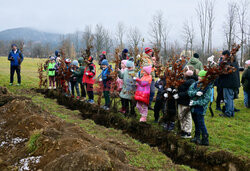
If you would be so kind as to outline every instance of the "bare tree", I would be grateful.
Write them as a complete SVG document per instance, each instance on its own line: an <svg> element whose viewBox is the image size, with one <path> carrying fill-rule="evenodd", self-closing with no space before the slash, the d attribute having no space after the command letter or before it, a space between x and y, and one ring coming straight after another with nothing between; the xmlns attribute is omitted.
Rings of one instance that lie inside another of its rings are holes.
<svg viewBox="0 0 250 171"><path fill-rule="evenodd" d="M195 35L193 23L192 21L190 22L187 20L186 20L183 25L183 35L185 43L185 55L188 55L186 54L189 49L190 49L191 53L190 55L192 56L193 54L192 55L193 51L193 47L194 35ZM190 47L189 45L190 43Z"/></svg>
<svg viewBox="0 0 250 171"><path fill-rule="evenodd" d="M149 33L151 37L151 41L152 45L160 50L161 50L162 44L163 31L165 30L164 20L163 16L163 12L162 11L158 11L152 18L152 21L150 23L150 28Z"/></svg>
<svg viewBox="0 0 250 171"><path fill-rule="evenodd" d="M198 7L197 5L196 11L199 23L201 39L201 46L202 54L202 58L204 58L205 52L205 45L207 29L207 25L208 11L208 0L203 0L198 2Z"/></svg>
<svg viewBox="0 0 250 171"><path fill-rule="evenodd" d="M113 42L111 34L112 35L109 31L110 30L104 30L104 49L105 49L107 54L109 54L111 51L113 47Z"/></svg>
<svg viewBox="0 0 250 171"><path fill-rule="evenodd" d="M128 41L129 45L133 50L133 52L137 51L135 50L138 49L140 41L141 41L142 36L138 28L136 27L131 27L128 33Z"/></svg>
<svg viewBox="0 0 250 171"><path fill-rule="evenodd" d="M86 25L88 26L85 26L84 33L83 32L82 42L84 46L85 49L90 46L91 46L92 41L94 37L93 36L92 29L90 25Z"/></svg>
<svg viewBox="0 0 250 171"><path fill-rule="evenodd" d="M124 44L123 40L126 30L125 25L121 22L119 22L117 26L116 33L116 38L118 42L119 48L122 49L124 48Z"/></svg>
<svg viewBox="0 0 250 171"><path fill-rule="evenodd" d="M209 2L208 0L207 16L208 24L208 40L207 44L208 42L207 51L210 56L212 49L212 34L214 23L215 18L214 11L214 6L215 2L214 4L215 1L214 0L210 0Z"/></svg>
<svg viewBox="0 0 250 171"><path fill-rule="evenodd" d="M237 11L237 4L233 2L230 3L228 3L228 11L226 21L223 26L224 32L226 38L227 48L229 50L231 50L232 45L235 41L236 22L237 16L236 17Z"/></svg>
<svg viewBox="0 0 250 171"><path fill-rule="evenodd" d="M241 51L240 64L242 67L243 63L244 49L244 46L246 42L246 33L245 29L246 31L247 21L247 13L248 5L249 5L247 1L248 0L242 0L240 4L237 9L238 15L238 20L240 31L240 33L241 37L240 35L241 47Z"/></svg>
<svg viewBox="0 0 250 171"><path fill-rule="evenodd" d="M101 52L104 48L105 32L105 30L103 26L99 24L97 24L95 29L94 40L94 45L96 46L94 46L96 50L97 56L100 55Z"/></svg>
<svg viewBox="0 0 250 171"><path fill-rule="evenodd" d="M76 54L78 57L80 54L80 32L77 30L73 35L73 43L75 48Z"/></svg>
<svg viewBox="0 0 250 171"><path fill-rule="evenodd" d="M165 25L162 32L162 49L163 47L162 53L163 57L167 57L167 48L168 40L167 42L168 38L167 40L170 30L170 29L166 23Z"/></svg>

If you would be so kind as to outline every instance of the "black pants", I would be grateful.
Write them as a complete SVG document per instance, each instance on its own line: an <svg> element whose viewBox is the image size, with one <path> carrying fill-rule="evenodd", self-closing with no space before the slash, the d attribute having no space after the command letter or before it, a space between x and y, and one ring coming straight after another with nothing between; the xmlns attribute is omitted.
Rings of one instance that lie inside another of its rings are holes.
<svg viewBox="0 0 250 171"><path fill-rule="evenodd" d="M86 97L86 92L84 86L84 84L82 83L80 84L81 90L81 97L85 97L84 98Z"/></svg>
<svg viewBox="0 0 250 171"><path fill-rule="evenodd" d="M163 115L163 122L167 123L168 122L175 122L176 118L176 106L175 101L174 99L170 99L166 101L166 114Z"/></svg>
<svg viewBox="0 0 250 171"><path fill-rule="evenodd" d="M154 107L154 115L155 121L158 121L159 119L159 114L160 110L162 110L164 106L164 101L161 99L157 100L156 101Z"/></svg>
<svg viewBox="0 0 250 171"><path fill-rule="evenodd" d="M131 115L135 115L135 108L134 110L135 106L135 102L132 100L127 99L123 99L124 103L125 110L126 114L129 114L129 111Z"/></svg>
<svg viewBox="0 0 250 171"><path fill-rule="evenodd" d="M105 100L105 106L110 107L110 92L108 91L103 91L104 96Z"/></svg>
<svg viewBox="0 0 250 171"><path fill-rule="evenodd" d="M87 84L87 83L84 83L83 85L81 85L81 90L83 91L81 92L82 93L82 97L86 97L86 91L87 91L87 93L90 100L94 100L94 93L93 93L93 84ZM86 91L85 91L85 87L86 87Z"/></svg>
<svg viewBox="0 0 250 171"><path fill-rule="evenodd" d="M220 106L221 100L225 99L223 97L223 88L217 87L217 93L216 104L216 108L222 108Z"/></svg>
<svg viewBox="0 0 250 171"><path fill-rule="evenodd" d="M20 68L20 66L11 66L10 71L10 83L13 83L14 78L14 74L16 70L18 82L20 85L21 81Z"/></svg>

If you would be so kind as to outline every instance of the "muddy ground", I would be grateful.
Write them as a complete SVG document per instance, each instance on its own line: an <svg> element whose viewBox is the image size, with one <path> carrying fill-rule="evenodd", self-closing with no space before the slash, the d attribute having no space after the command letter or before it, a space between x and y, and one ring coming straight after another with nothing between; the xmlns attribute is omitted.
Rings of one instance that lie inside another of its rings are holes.
<svg viewBox="0 0 250 171"><path fill-rule="evenodd" d="M138 168L130 165L124 151L129 150L134 151L124 144L115 140L103 139L99 139L88 134L81 128L71 123L67 123L59 118L52 115L34 104L31 99L25 97L17 96L8 93L6 89L0 87L0 170L73 170L144 170L144 168ZM183 170L171 162L171 163L162 170L167 170L171 168L178 170Z"/></svg>

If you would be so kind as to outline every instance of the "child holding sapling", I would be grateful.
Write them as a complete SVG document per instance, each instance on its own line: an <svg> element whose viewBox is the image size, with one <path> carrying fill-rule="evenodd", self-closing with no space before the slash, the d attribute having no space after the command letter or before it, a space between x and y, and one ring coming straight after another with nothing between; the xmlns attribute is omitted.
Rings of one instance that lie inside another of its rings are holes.
<svg viewBox="0 0 250 171"><path fill-rule="evenodd" d="M74 72L77 72L79 69L78 65L78 61L77 60L73 60L72 65L71 72L73 73L71 77L70 79L71 89L73 99L75 96L74 88L76 89L77 95L77 99L80 99L79 85L77 79L78 79L76 75L75 76Z"/></svg>
<svg viewBox="0 0 250 171"><path fill-rule="evenodd" d="M245 63L245 69L242 75L242 79L241 82L243 86L244 94L244 103L245 107L250 108L250 60L247 60Z"/></svg>
<svg viewBox="0 0 250 171"><path fill-rule="evenodd" d="M49 89L56 89L55 82L55 69L56 71L55 64L56 66L55 58L51 56L50 59L49 63L48 63L47 67L44 67L48 69L49 83Z"/></svg>
<svg viewBox="0 0 250 171"><path fill-rule="evenodd" d="M195 135L193 139L191 139L191 142L193 142L197 144L202 145L208 146L209 145L208 134L204 119L204 116L206 113L207 108L210 101L211 95L212 85L210 84L206 87L202 89L202 85L201 81L203 80L206 75L207 71L201 70L198 75L198 81L193 83L190 87L188 91L188 95L189 95L191 100L190 101L189 105L191 109L191 112L192 116L195 126ZM202 132L202 140L200 140L200 135Z"/></svg>
<svg viewBox="0 0 250 171"><path fill-rule="evenodd" d="M108 110L109 110L110 106L110 86L111 82L110 82L111 80L109 76L110 76L109 64L107 59L103 59L105 60L102 60L101 64L102 72L100 75L101 77L100 81L102 81L103 85L103 92L105 100L105 106L104 104L103 109Z"/></svg>
<svg viewBox="0 0 250 171"><path fill-rule="evenodd" d="M136 91L134 97L134 98L137 102L136 108L137 107L141 115L140 122L145 122L147 121L148 109L150 94L150 87L152 80L151 72L152 68L151 64L150 66L147 66L143 67L141 71L141 75L144 75L140 78L135 78L137 77L132 78L136 81L136 87L137 85Z"/></svg>
<svg viewBox="0 0 250 171"><path fill-rule="evenodd" d="M133 97L135 88L136 88L135 83L134 79L133 81L133 76L135 75L134 68L134 62L130 60L128 60L127 59L126 64L127 69L118 71L118 76L123 82L122 89L120 93L120 96L122 100L122 113L124 113L128 116L136 117L135 111L134 109L135 105Z"/></svg>

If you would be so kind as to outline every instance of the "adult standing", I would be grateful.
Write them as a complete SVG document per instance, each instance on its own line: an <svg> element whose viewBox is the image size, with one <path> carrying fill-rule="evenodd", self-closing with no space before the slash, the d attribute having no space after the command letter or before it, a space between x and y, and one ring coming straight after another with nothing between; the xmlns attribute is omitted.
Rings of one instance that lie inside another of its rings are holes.
<svg viewBox="0 0 250 171"><path fill-rule="evenodd" d="M196 71L199 70L199 71L203 70L203 65L201 61L199 59L199 54L198 53L194 53L193 57L191 58L187 64L188 65L189 65L193 66Z"/></svg>
<svg viewBox="0 0 250 171"><path fill-rule="evenodd" d="M11 65L10 68L10 86L14 85L13 84L14 78L14 74L15 72L17 73L18 85L17 83L18 87L21 83L21 64L23 60L23 55L19 49L17 49L17 45L16 44L12 44L11 46L12 50L10 52L8 56L8 60L9 60Z"/></svg>
<svg viewBox="0 0 250 171"><path fill-rule="evenodd" d="M101 64L104 59L106 59L106 51L103 51L101 55L99 57L99 61L98 63L100 66L101 69Z"/></svg>

